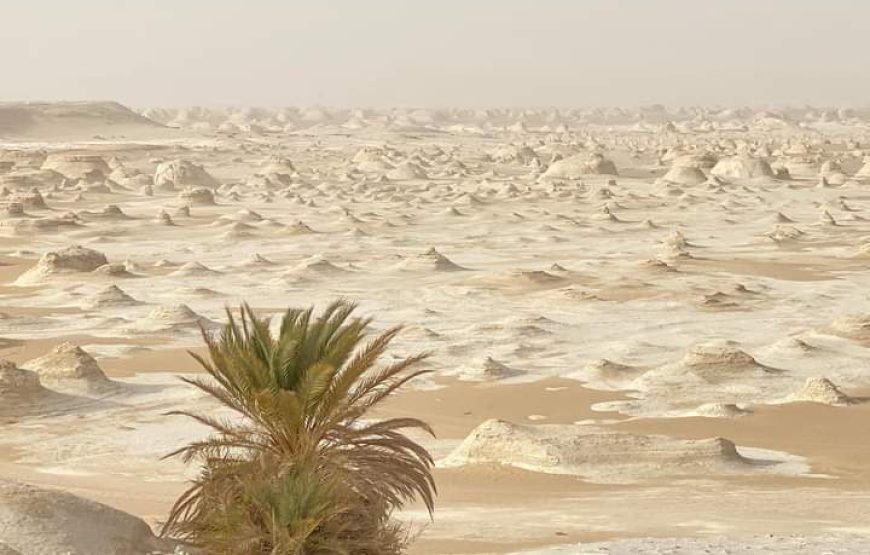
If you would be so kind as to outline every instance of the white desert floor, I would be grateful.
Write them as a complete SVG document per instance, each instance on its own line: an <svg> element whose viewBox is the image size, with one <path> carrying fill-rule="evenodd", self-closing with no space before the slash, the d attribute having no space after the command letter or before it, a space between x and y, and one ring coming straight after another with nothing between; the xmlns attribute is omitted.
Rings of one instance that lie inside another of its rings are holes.
<svg viewBox="0 0 870 555"><path fill-rule="evenodd" d="M197 325L222 322L224 308L245 300L265 314L347 297L380 326L409 325L395 345L396 356L429 350L434 377L395 397L382 413L419 415L434 424L438 439L421 439L438 458L439 499L434 522L414 506L401 515L421 529L412 553L779 553L870 553L870 404L862 401L870 391L870 181L861 180L863 122L821 128L661 130L573 125L572 132L480 124L399 128L357 118L350 123L272 130L234 128L234 134L190 131L175 139L11 142L0 147L0 310L0 357L41 373L44 389L0 396L0 476L62 488L159 523L192 470L159 457L205 432L186 419L164 415L172 409L218 410L213 403L177 380L198 369L184 350L200 348ZM85 349L114 383L52 379L52 359L32 362L65 341ZM554 172L557 159L587 158L597 151L614 163L620 175L609 175L600 158ZM701 182L664 180L674 161L703 171ZM793 174L775 177L752 166L760 158ZM74 244L97 252L80 265L68 249ZM843 170L821 167L833 159Z"/></svg>

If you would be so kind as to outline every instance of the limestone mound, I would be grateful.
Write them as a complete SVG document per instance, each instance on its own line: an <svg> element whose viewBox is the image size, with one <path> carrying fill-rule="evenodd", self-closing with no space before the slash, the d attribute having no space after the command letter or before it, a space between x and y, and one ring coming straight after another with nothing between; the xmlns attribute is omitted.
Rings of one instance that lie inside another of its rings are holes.
<svg viewBox="0 0 870 555"><path fill-rule="evenodd" d="M156 167L153 181L156 188L163 189L171 189L189 187L203 187L211 189L215 189L220 186L220 182L206 171L203 167L186 160L174 160L162 163Z"/></svg>
<svg viewBox="0 0 870 555"><path fill-rule="evenodd" d="M524 373L520 370L513 368L488 356L482 360L464 368L462 368L458 374L458 379L462 381L483 382L496 381L510 378L518 376Z"/></svg>
<svg viewBox="0 0 870 555"><path fill-rule="evenodd" d="M63 175L53 170L33 169L17 170L12 173L5 174L0 179L0 185L13 190L18 190L35 188L44 190L62 185L66 179Z"/></svg>
<svg viewBox="0 0 870 555"><path fill-rule="evenodd" d="M104 254L94 250L79 246L72 246L58 251L52 251L45 253L34 267L23 273L14 283L18 285L27 285L40 283L53 275L92 272L102 266L107 265L108 261Z"/></svg>
<svg viewBox="0 0 870 555"><path fill-rule="evenodd" d="M312 234L317 232L304 222L299 220L292 224L288 224L286 227L287 232L294 235L299 235Z"/></svg>
<svg viewBox="0 0 870 555"><path fill-rule="evenodd" d="M4 150L0 152L0 158L5 162L11 162L13 168L26 168L35 169L40 168L47 156L44 150Z"/></svg>
<svg viewBox="0 0 870 555"><path fill-rule="evenodd" d="M253 253L248 259L239 264L239 267L248 268L261 268L277 266L275 262L265 257L258 253Z"/></svg>
<svg viewBox="0 0 870 555"><path fill-rule="evenodd" d="M682 440L656 435L642 435L610 431L599 427L575 425L524 425L493 419L484 422L471 432L459 446L439 464L445 467L455 467L476 464L491 464L512 466L542 473L579 475L593 482L608 483L630 482L639 479L667 476L704 476L713 473L752 473L753 467L749 460L740 455L733 443L723 438L695 440Z"/></svg>
<svg viewBox="0 0 870 555"><path fill-rule="evenodd" d="M706 403L699 406L694 412L695 415L703 417L714 418L736 418L749 415L751 411L743 409L732 403Z"/></svg>
<svg viewBox="0 0 870 555"><path fill-rule="evenodd" d="M40 191L35 188L29 191L19 191L12 195L8 200L11 202L16 202L21 204L25 209L44 210L48 208L48 206L45 201L45 197L40 192Z"/></svg>
<svg viewBox="0 0 870 555"><path fill-rule="evenodd" d="M38 375L34 372L20 368L11 361L0 359L0 403L4 403L11 402L15 400L26 400L39 395L46 391L42 386Z"/></svg>
<svg viewBox="0 0 870 555"><path fill-rule="evenodd" d="M852 398L842 392L829 379L822 377L810 377L799 390L791 394L788 398L791 401L796 401L811 402L832 405L847 405L855 402Z"/></svg>
<svg viewBox="0 0 870 555"><path fill-rule="evenodd" d="M645 373L638 379L638 383L660 387L666 383L674 384L683 387L688 381L715 384L751 377L763 377L778 371L756 361L754 357L736 347L731 341L712 341L691 346L680 360L660 366Z"/></svg>
<svg viewBox="0 0 870 555"><path fill-rule="evenodd" d="M574 156L557 161L550 165L543 175L544 178L563 179L580 179L586 175L619 175L614 163L600 154L595 154L591 156L584 154L579 154Z"/></svg>
<svg viewBox="0 0 870 555"><path fill-rule="evenodd" d="M104 389L112 383L106 376L95 359L80 347L69 342L63 342L55 347L52 351L43 356L29 361L24 364L24 368L36 372L39 376L41 381L53 389L62 391L67 390L87 390Z"/></svg>
<svg viewBox="0 0 870 555"><path fill-rule="evenodd" d="M125 264L113 263L115 264L106 264L99 267L93 271L93 274L116 278L130 278L136 276L128 270Z"/></svg>
<svg viewBox="0 0 870 555"><path fill-rule="evenodd" d="M279 156L270 156L263 165L258 174L263 175L289 176L295 173L296 169L291 160L285 157Z"/></svg>
<svg viewBox="0 0 870 555"><path fill-rule="evenodd" d="M608 386L620 389L644 371L642 368L637 367L615 362L605 358L592 361L586 364L581 371L575 373L571 376L583 380L581 381L595 383L597 387Z"/></svg>
<svg viewBox="0 0 870 555"><path fill-rule="evenodd" d="M683 358L682 363L687 366L696 368L717 366L734 367L739 367L757 364L754 358L747 353L725 342L710 342L695 345L691 347Z"/></svg>
<svg viewBox="0 0 870 555"><path fill-rule="evenodd" d="M23 203L18 201L9 200L4 202L0 203L0 209L2 209L3 215L7 217L21 217L26 216L25 208Z"/></svg>
<svg viewBox="0 0 870 555"><path fill-rule="evenodd" d="M857 341L863 343L870 343L870 316L866 315L848 315L836 319L829 325L828 330L834 335Z"/></svg>
<svg viewBox="0 0 870 555"><path fill-rule="evenodd" d="M59 153L59 154L49 154L42 165L42 170L53 170L67 177L79 179L98 174L105 176L112 172L110 167L102 157L97 155Z"/></svg>
<svg viewBox="0 0 870 555"><path fill-rule="evenodd" d="M685 154L670 156L663 157L663 161L672 160L671 165L673 167L681 166L684 167L690 167L708 170L715 166L718 161L716 156L708 152L699 152L701 153Z"/></svg>
<svg viewBox="0 0 870 555"><path fill-rule="evenodd" d="M174 305L165 305L157 307L144 318L136 323L134 329L138 331L151 332L167 332L189 330L195 330L201 326L210 329L217 327L217 323L197 313L184 303Z"/></svg>
<svg viewBox="0 0 870 555"><path fill-rule="evenodd" d="M710 171L711 175L725 179L750 179L762 177L775 177L773 170L767 162L761 159L743 155L721 159Z"/></svg>
<svg viewBox="0 0 870 555"><path fill-rule="evenodd" d="M428 179L428 176L424 170L418 165L411 162L405 162L386 172L386 176L388 179L397 181L408 180L423 180Z"/></svg>
<svg viewBox="0 0 870 555"><path fill-rule="evenodd" d="M114 204L106 204L101 210L94 212L87 212L86 216L93 218L96 218L112 220L125 220L130 219L130 216L123 212L120 207Z"/></svg>
<svg viewBox="0 0 870 555"><path fill-rule="evenodd" d="M800 240L806 233L793 225L781 224L775 226L772 230L766 233L765 236L776 243L787 243Z"/></svg>
<svg viewBox="0 0 870 555"><path fill-rule="evenodd" d="M407 271L428 271L443 272L462 271L467 269L457 264L442 254L436 248L432 247L425 252L417 255L408 257L395 265L396 269Z"/></svg>
<svg viewBox="0 0 870 555"><path fill-rule="evenodd" d="M854 175L854 177L860 179L865 180L870 178L870 157L865 157L863 165L859 169Z"/></svg>
<svg viewBox="0 0 870 555"><path fill-rule="evenodd" d="M221 273L208 267L199 262L193 261L184 264L169 275L180 277L196 277L211 276L220 274Z"/></svg>
<svg viewBox="0 0 870 555"><path fill-rule="evenodd" d="M693 186L706 182L707 177L701 169L695 167L683 166L673 166L661 179L666 182L681 185Z"/></svg>
<svg viewBox="0 0 870 555"><path fill-rule="evenodd" d="M171 542L155 537L148 525L141 519L99 503L58 490L42 488L10 480L0 480L0 542L24 555L145 555L155 552L171 552L174 547Z"/></svg>
<svg viewBox="0 0 870 555"><path fill-rule="evenodd" d="M124 306L131 306L143 304L128 294L119 287L115 285L110 285L91 296L85 303L85 307L96 308L102 308Z"/></svg>
<svg viewBox="0 0 870 555"><path fill-rule="evenodd" d="M355 163L372 162L377 162L390 157L394 152L391 148L386 147L367 145L360 148L350 160Z"/></svg>
<svg viewBox="0 0 870 555"><path fill-rule="evenodd" d="M336 265L320 255L314 255L297 264L296 266L283 273L282 276L286 278L297 279L314 278L344 274L348 271Z"/></svg>
<svg viewBox="0 0 870 555"><path fill-rule="evenodd" d="M501 145L488 155L495 162L510 163L515 162L524 165L531 164L539 162L539 158L536 152L530 147L526 145Z"/></svg>
<svg viewBox="0 0 870 555"><path fill-rule="evenodd" d="M184 202L190 205L212 205L216 204L213 190L205 187L188 187L179 194L179 199Z"/></svg>

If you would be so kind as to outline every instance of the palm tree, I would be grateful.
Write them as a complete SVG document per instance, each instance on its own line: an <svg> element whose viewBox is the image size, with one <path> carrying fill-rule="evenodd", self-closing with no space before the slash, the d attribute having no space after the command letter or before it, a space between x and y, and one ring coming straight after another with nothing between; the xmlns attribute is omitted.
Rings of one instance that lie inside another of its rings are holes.
<svg viewBox="0 0 870 555"><path fill-rule="evenodd" d="M384 365L376 365L402 327L394 327L363 344L372 319L351 317L356 305L343 301L336 301L315 319L313 308L287 310L276 336L270 331L270 321L256 317L249 305L242 304L238 321L228 309L228 322L218 335L202 330L210 360L191 353L213 379L183 379L239 414L242 418L224 419L183 411L173 412L190 417L214 430L212 435L169 454L201 465L203 471L174 505L162 532L203 547L210 553L297 555L317 553L378 554L399 553L407 542L407 532L390 518L393 511L418 498L432 514L436 489L432 476L433 459L424 448L404 434L414 428L435 435L427 424L416 418L398 418L376 421L363 419L371 410L399 388L427 371L412 368L428 356L424 353Z"/></svg>

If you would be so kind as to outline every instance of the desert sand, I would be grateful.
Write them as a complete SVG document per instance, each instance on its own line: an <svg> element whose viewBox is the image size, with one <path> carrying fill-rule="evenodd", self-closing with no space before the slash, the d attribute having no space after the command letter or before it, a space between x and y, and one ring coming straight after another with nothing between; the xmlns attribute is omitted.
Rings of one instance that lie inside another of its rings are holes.
<svg viewBox="0 0 870 555"><path fill-rule="evenodd" d="M109 520L145 553L165 548L142 526L159 524L193 470L161 456L206 433L202 426L164 413L181 408L219 413L216 403L177 379L200 371L186 350L200 351L199 326L214 330L225 320L224 308L246 300L263 315L347 297L382 328L404 322L396 356L431 350L431 375L393 398L381 415L413 414L433 424L437 439L420 438L437 458L438 504L432 523L421 506L400 514L420 531L411 553L794 553L858 553L870 549L870 443L866 438L870 417L870 272L870 112L816 109L369 110L272 108L129 108L113 103L4 104L0 109L0 479L0 553L44 554L67 542L76 554L110 549L91 536L55 534L36 546L25 539L51 525L37 518L42 503Z"/></svg>

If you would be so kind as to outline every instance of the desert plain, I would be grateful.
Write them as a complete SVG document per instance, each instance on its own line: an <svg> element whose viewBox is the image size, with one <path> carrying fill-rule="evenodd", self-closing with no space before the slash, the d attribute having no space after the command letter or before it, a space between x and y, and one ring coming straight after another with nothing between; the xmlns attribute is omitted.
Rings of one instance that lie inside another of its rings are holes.
<svg viewBox="0 0 870 555"><path fill-rule="evenodd" d="M263 316L346 297L380 329L405 324L393 350L396 357L428 350L428 375L393 397L378 416L414 415L430 422L438 436L418 438L435 455L438 497L434 521L421 506L400 513L419 533L411 554L577 553L870 553L870 403L870 157L870 111L809 108L354 110L319 108L129 108L113 103L0 103L0 377L0 543L22 555L50 553L65 541L102 549L99 530L127 528L146 554L162 547L128 514L59 526L38 546L27 540L45 524L32 516L44 491L61 490L133 515L156 529L194 469L160 457L207 432L202 426L166 412L185 408L220 414L218 404L178 379L202 372L187 351L203 352L199 328L214 329L225 321L225 309L246 301Z"/></svg>

